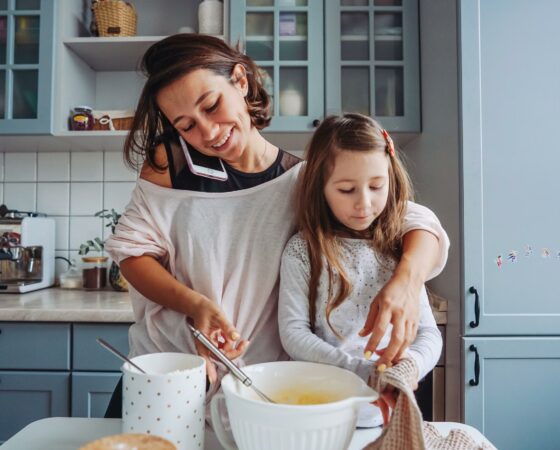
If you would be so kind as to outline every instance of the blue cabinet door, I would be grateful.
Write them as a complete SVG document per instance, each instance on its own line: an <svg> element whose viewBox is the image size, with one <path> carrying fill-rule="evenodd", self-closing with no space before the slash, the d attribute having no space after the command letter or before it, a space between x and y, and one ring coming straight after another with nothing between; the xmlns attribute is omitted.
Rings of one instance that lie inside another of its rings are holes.
<svg viewBox="0 0 560 450"><path fill-rule="evenodd" d="M53 110L52 105L55 20L55 0L42 0L38 2L19 2L15 0L6 0L0 3L0 24L4 32L4 39L0 39L0 134L50 134Z"/></svg>
<svg viewBox="0 0 560 450"><path fill-rule="evenodd" d="M55 416L64 417L69 415L69 373L0 371L0 443L6 440L31 422L44 418Z"/></svg>
<svg viewBox="0 0 560 450"><path fill-rule="evenodd" d="M265 2L242 0L230 0L230 42L235 45L239 42L245 49L246 54L258 64L265 88L271 97L272 105L272 121L265 131L309 131L313 129L315 121L321 119L324 113L324 99L323 0L301 0L297 2L284 2L280 0L272 0Z"/></svg>
<svg viewBox="0 0 560 450"><path fill-rule="evenodd" d="M119 371L122 364L121 360L97 343L96 338L102 338L122 353L128 356L128 330L131 324L111 324L77 323L73 325L73 335L72 366L73 370L82 371Z"/></svg>
<svg viewBox="0 0 560 450"><path fill-rule="evenodd" d="M88 373L72 372L72 404L71 411L72 417L88 417L103 418L114 390L121 376L121 373Z"/></svg>
<svg viewBox="0 0 560 450"><path fill-rule="evenodd" d="M465 423L479 429L497 448L511 450L544 449L554 449L559 447L560 439L560 428L557 423L560 415L560 337L524 338L505 337L501 338L473 338L463 339L464 363L464 415Z"/></svg>
<svg viewBox="0 0 560 450"><path fill-rule="evenodd" d="M418 0L404 0L390 4L386 2L344 2L338 1L325 1L325 45L326 113L359 112L377 118L387 130L401 132L417 132L421 131L420 112L420 80Z"/></svg>
<svg viewBox="0 0 560 450"><path fill-rule="evenodd" d="M459 2L460 24L461 110L462 125L461 142L463 201L464 332L468 335L560 335L560 232L560 208L558 204L558 171L560 160L557 142L560 95L559 69L560 65L560 30L557 19L560 15L560 2L553 0L517 0L514 7L509 0L464 0Z"/></svg>

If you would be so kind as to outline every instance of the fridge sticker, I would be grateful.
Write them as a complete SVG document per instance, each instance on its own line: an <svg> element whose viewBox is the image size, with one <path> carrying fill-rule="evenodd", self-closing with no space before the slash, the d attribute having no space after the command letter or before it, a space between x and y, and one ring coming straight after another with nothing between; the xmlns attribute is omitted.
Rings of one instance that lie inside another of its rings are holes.
<svg viewBox="0 0 560 450"><path fill-rule="evenodd" d="M532 255L533 251L531 246L529 245L525 245L524 250L524 256L526 257L530 257Z"/></svg>
<svg viewBox="0 0 560 450"><path fill-rule="evenodd" d="M502 264L503 264L501 255L498 255L495 261L498 268L501 268Z"/></svg>
<svg viewBox="0 0 560 450"><path fill-rule="evenodd" d="M541 257L544 258L549 258L550 256L550 250L547 248L542 248L541 253Z"/></svg>
<svg viewBox="0 0 560 450"><path fill-rule="evenodd" d="M512 250L508 253L507 259L512 263L518 262L517 261L518 255L518 251Z"/></svg>

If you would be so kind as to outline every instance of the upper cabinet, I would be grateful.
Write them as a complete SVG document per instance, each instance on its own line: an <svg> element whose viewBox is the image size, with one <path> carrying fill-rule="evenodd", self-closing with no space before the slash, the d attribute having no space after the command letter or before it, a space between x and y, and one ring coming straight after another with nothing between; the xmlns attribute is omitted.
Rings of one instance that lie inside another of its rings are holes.
<svg viewBox="0 0 560 450"><path fill-rule="evenodd" d="M233 0L231 6L231 33L230 42L234 44L238 42L244 44L246 52L260 67L266 89L272 97L272 105L273 119L268 131L297 131L313 129L313 121L320 119L324 112L323 35L323 0Z"/></svg>
<svg viewBox="0 0 560 450"><path fill-rule="evenodd" d="M418 16L418 0L338 0L327 2L325 22L326 68L325 72L326 86L326 110L327 114L345 111L359 112L375 117L390 131L407 132L420 132L419 43Z"/></svg>
<svg viewBox="0 0 560 450"><path fill-rule="evenodd" d="M43 134L51 132L52 107L53 54L54 16L54 0L0 0L0 133L21 134Z"/></svg>
<svg viewBox="0 0 560 450"><path fill-rule="evenodd" d="M231 43L242 42L247 54L257 61L265 76L265 86L273 98L273 119L268 131L310 131L324 115L346 112L359 112L378 118L388 130L403 132L420 132L418 1L412 0L232 0L230 16Z"/></svg>

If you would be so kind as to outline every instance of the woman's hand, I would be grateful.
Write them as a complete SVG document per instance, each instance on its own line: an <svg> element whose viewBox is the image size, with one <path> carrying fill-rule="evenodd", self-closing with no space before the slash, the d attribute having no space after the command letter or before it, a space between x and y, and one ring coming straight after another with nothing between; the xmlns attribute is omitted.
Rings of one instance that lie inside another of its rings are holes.
<svg viewBox="0 0 560 450"><path fill-rule="evenodd" d="M218 305L202 295L192 310L197 312L189 314L193 322L193 326L199 330L230 359L234 359L240 356L247 348L248 341L240 340L240 335L227 319ZM197 340L196 345L199 355L203 357L206 361L207 373L210 383L214 383L217 379L217 373L212 353Z"/></svg>
<svg viewBox="0 0 560 450"><path fill-rule="evenodd" d="M393 327L390 341L379 360L379 364L392 365L401 358L403 353L416 337L420 311L419 299L423 282L417 279L413 279L409 274L396 270L393 276L389 281L379 292L372 302L364 327L360 333L361 337L372 334L364 350L368 359L376 350L390 323Z"/></svg>

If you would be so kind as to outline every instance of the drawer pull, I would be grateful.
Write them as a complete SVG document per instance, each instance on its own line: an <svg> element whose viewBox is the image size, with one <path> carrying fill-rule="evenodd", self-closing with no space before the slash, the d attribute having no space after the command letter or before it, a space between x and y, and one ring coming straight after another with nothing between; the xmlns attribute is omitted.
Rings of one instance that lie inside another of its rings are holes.
<svg viewBox="0 0 560 450"><path fill-rule="evenodd" d="M478 386L479 384L480 367L479 356L476 346L471 344L469 348L470 350L475 352L475 360L474 367L475 377L474 379L470 379L469 382L470 386Z"/></svg>
<svg viewBox="0 0 560 450"><path fill-rule="evenodd" d="M470 294L475 294L475 303L474 307L475 311L475 321L471 321L469 325L470 325L471 328L475 328L479 326L480 313L479 296L477 289L473 286L471 286L469 290Z"/></svg>

